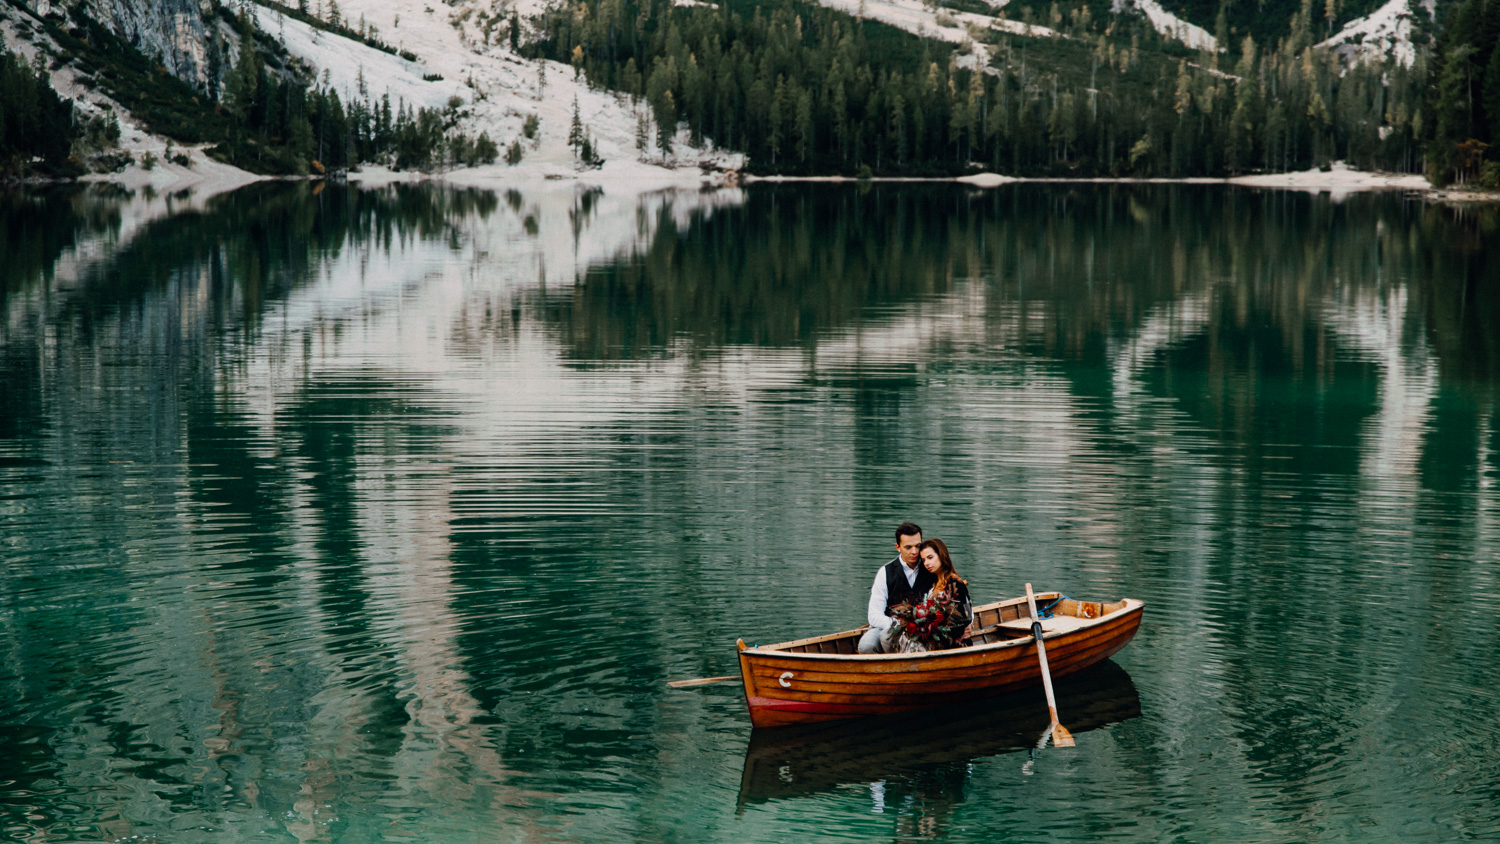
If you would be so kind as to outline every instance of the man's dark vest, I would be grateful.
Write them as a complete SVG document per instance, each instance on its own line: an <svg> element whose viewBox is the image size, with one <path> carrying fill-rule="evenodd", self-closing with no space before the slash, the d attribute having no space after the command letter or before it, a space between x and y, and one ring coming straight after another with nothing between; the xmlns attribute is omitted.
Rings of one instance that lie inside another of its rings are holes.
<svg viewBox="0 0 1500 844"><path fill-rule="evenodd" d="M917 604L936 583L936 576L930 572L919 562L917 568L917 574L914 584L909 585L904 570L904 565L898 556L884 567L887 589L886 615L890 615L890 607L903 602Z"/></svg>

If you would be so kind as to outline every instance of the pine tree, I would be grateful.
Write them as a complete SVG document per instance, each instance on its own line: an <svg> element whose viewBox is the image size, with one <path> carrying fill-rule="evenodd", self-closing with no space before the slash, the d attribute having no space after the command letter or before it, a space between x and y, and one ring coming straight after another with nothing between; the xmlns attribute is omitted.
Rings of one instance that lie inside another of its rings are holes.
<svg viewBox="0 0 1500 844"><path fill-rule="evenodd" d="M250 38L242 38L238 59L231 72L226 88L226 105L243 120L247 118L259 93L261 73L261 63L253 42Z"/></svg>
<svg viewBox="0 0 1500 844"><path fill-rule="evenodd" d="M784 134L783 135L787 101L787 94L784 76L780 76L774 91L769 108L767 143L771 157L771 164L776 164Z"/></svg>
<svg viewBox="0 0 1500 844"><path fill-rule="evenodd" d="M897 90L888 99L889 123L888 134L892 140L892 149L898 167L903 167L907 159L907 142L905 128L905 102Z"/></svg>
<svg viewBox="0 0 1500 844"><path fill-rule="evenodd" d="M1485 113L1488 119L1489 141L1493 147L1500 146L1500 41L1491 51L1484 78L1482 100ZM1492 0L1492 4L1500 8L1500 0Z"/></svg>
<svg viewBox="0 0 1500 844"><path fill-rule="evenodd" d="M1445 184L1459 175L1458 145L1472 136L1470 60L1475 48L1467 43L1452 47L1444 58L1443 67L1438 81L1434 132L1428 146L1429 174L1437 185Z"/></svg>
<svg viewBox="0 0 1500 844"><path fill-rule="evenodd" d="M795 128L797 137L796 148L799 162L805 164L815 146L814 124L811 93L804 89L797 94Z"/></svg>
<svg viewBox="0 0 1500 844"><path fill-rule="evenodd" d="M626 62L621 75L621 86L624 91L631 96L632 100L639 99L642 94L641 79L634 57L630 57Z"/></svg>
<svg viewBox="0 0 1500 844"><path fill-rule="evenodd" d="M668 57L664 63L660 58L654 60L651 74L647 82L647 99L657 126L657 143L664 155L671 155L672 141L678 119L677 101L673 92L677 79L675 58Z"/></svg>
<svg viewBox="0 0 1500 844"><path fill-rule="evenodd" d="M578 101L575 94L572 107L572 115L568 140L568 146L574 151L575 161L578 157L584 140L584 134L580 114Z"/></svg>

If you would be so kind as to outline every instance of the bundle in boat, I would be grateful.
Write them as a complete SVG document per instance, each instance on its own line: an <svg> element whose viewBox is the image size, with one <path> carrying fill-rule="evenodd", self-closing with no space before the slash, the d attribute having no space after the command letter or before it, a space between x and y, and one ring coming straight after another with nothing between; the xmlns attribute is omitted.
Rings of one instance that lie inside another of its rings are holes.
<svg viewBox="0 0 1500 844"><path fill-rule="evenodd" d="M1025 596L975 607L974 644L967 647L913 654L858 654L856 648L864 628L777 644L747 647L741 639L738 644L741 675L752 722L756 727L771 727L891 713L949 704L1014 691L1042 682ZM1077 673L1119 652L1137 633L1145 604L1131 598L1102 602L1080 601L1052 592L1037 594L1038 601L1051 603L1050 616L1040 621L1051 673L1055 678Z"/></svg>

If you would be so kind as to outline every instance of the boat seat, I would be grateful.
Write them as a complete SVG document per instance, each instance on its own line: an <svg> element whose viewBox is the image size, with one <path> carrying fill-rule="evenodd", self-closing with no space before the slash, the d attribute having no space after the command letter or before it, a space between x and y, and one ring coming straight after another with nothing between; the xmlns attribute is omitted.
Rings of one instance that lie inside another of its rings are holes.
<svg viewBox="0 0 1500 844"><path fill-rule="evenodd" d="M1086 619L1073 616L1060 615L1041 620L1044 633L1064 632L1072 630L1094 621L1093 619ZM1024 632L1031 632L1031 621L1027 618L1022 618L999 623L1001 627Z"/></svg>

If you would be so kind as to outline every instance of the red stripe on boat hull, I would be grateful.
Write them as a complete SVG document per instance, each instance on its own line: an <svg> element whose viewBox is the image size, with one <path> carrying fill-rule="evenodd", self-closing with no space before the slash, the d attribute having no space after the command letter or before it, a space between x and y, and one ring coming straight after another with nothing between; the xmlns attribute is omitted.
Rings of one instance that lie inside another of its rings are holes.
<svg viewBox="0 0 1500 844"><path fill-rule="evenodd" d="M892 707L876 707L774 699L762 697L752 697L747 700L752 710L759 710L813 714L826 714L843 716L863 714L872 709L889 711Z"/></svg>

